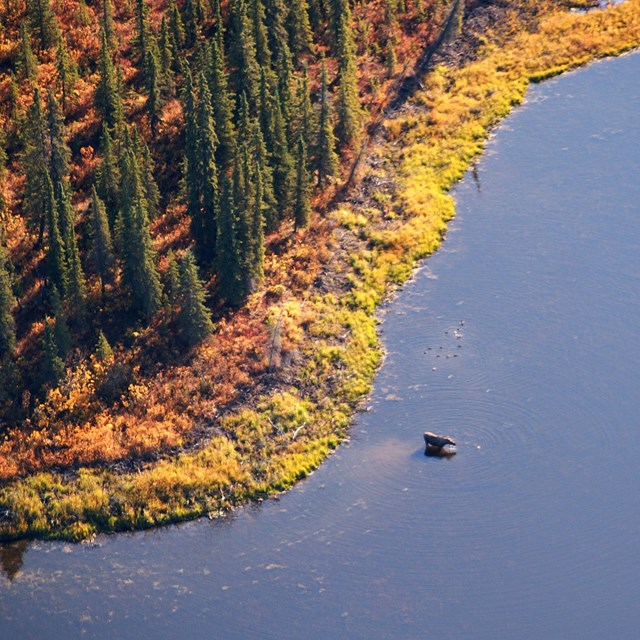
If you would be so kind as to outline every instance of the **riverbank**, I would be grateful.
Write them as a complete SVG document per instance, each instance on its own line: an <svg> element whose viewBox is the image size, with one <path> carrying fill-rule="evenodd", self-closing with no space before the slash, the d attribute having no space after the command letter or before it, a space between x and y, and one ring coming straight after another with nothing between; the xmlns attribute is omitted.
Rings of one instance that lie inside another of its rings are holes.
<svg viewBox="0 0 640 640"><path fill-rule="evenodd" d="M3 487L0 502L4 513L3 536L48 535L83 538L98 530L115 530L151 526L205 514L215 515L243 501L284 489L316 467L344 436L357 402L367 392L381 356L375 330L375 309L392 288L408 278L416 261L436 249L455 208L447 192L481 150L488 131L524 96L528 82L556 74L600 56L617 54L640 44L639 2L631 1L615 9L581 15L537 15L535 34L523 34L522 13L514 9L488 39L478 45L478 59L458 68L439 66L424 79L425 88L386 123L359 190L329 217L336 222L336 252L324 268L325 275L305 299L293 300L273 309L305 331L299 347L299 364L286 389L266 394L238 412L222 418L220 433L234 433L236 438L214 437L205 448L119 475L95 468L63 476L45 473Z"/></svg>

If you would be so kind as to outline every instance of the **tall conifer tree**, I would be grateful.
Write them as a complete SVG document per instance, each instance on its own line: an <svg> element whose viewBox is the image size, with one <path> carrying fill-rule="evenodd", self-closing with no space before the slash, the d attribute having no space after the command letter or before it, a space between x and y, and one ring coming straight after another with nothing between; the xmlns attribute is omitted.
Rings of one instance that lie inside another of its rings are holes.
<svg viewBox="0 0 640 640"><path fill-rule="evenodd" d="M26 217L38 227L38 244L42 242L45 226L48 196L47 180L51 181L49 174L50 153L48 128L42 108L42 104L39 87L35 86L32 103L27 112L24 142L24 152L22 162L22 166L25 173L25 181L23 205L23 211Z"/></svg>
<svg viewBox="0 0 640 640"><path fill-rule="evenodd" d="M281 218L286 217L291 209L291 200L294 188L295 172L294 160L289 150L283 115L278 91L276 89L274 107L274 124L271 154L272 154L273 182L275 195L277 200Z"/></svg>
<svg viewBox="0 0 640 640"><path fill-rule="evenodd" d="M123 123L123 109L119 85L112 58L112 53L110 48L104 30L101 33L101 52L99 62L99 81L96 89L95 102L96 106L101 113L106 124L111 130L120 129Z"/></svg>
<svg viewBox="0 0 640 640"><path fill-rule="evenodd" d="M191 222L193 233L194 225L199 226L200 213L199 168L197 149L198 135L196 108L196 99L191 72L188 66L185 71L183 98L184 126L185 138L185 180L187 204L187 212Z"/></svg>
<svg viewBox="0 0 640 640"><path fill-rule="evenodd" d="M281 56L285 58L290 65L291 61L291 51L289 47L289 35L287 29L287 19L289 12L288 4L283 0L265 0L266 22L269 26L269 31L270 41L269 45L272 55L272 61L275 63Z"/></svg>
<svg viewBox="0 0 640 640"><path fill-rule="evenodd" d="M113 245L108 220L104 203L100 199L94 186L92 190L91 213L91 251L90 255L93 266L100 279L101 287L101 294L104 302L106 284L112 282L113 278L113 270L115 262L113 251Z"/></svg>
<svg viewBox="0 0 640 640"><path fill-rule="evenodd" d="M315 141L315 133L317 129L316 115L313 110L311 102L308 74L306 65L304 64L301 79L299 77L296 100L297 126L294 130L296 138L302 137L307 147L309 158L309 166L311 166L312 149Z"/></svg>
<svg viewBox="0 0 640 640"><path fill-rule="evenodd" d="M172 96L175 91L175 84L173 74L174 63L176 56L173 40L170 35L169 28L166 18L163 16L161 24L160 41L160 65L162 72L162 91L165 96Z"/></svg>
<svg viewBox="0 0 640 640"><path fill-rule="evenodd" d="M262 70L270 69L271 65L271 52L269 46L267 29L265 24L266 16L265 9L262 0L249 0L250 5L249 10L250 19L253 24L253 32L256 50L256 58L259 65Z"/></svg>
<svg viewBox="0 0 640 640"><path fill-rule="evenodd" d="M123 183L125 187L122 196L122 208L121 212L122 226L121 232L122 236L123 280L131 295L133 310L147 317L151 316L159 309L162 299L162 290L159 276L155 263L155 252L151 238L145 197L141 182L137 159L133 150L129 147L125 153L125 160L123 174Z"/></svg>
<svg viewBox="0 0 640 640"><path fill-rule="evenodd" d="M37 74L38 67L38 63L32 49L28 28L26 23L23 22L21 28L21 43L20 50L19 67L24 77L30 80L34 80Z"/></svg>
<svg viewBox="0 0 640 640"><path fill-rule="evenodd" d="M339 82L337 106L338 119L336 133L342 145L347 146L356 145L360 138L361 111L358 92L358 82L355 58L355 50L350 22L350 13L346 4L346 7L340 19L338 31L338 65L339 71L338 78Z"/></svg>
<svg viewBox="0 0 640 640"><path fill-rule="evenodd" d="M217 168L215 159L217 143L217 139L214 126L211 98L204 73L200 71L199 76L199 96L197 110L197 141L199 192L199 212L194 228L194 236L200 257L205 263L210 263L214 258L217 233L217 220L219 201Z"/></svg>
<svg viewBox="0 0 640 640"><path fill-rule="evenodd" d="M53 92L49 91L47 95L47 102L48 112L47 116L48 128L48 139L49 171L51 179L55 189L59 183L66 193L69 188L69 178L71 153L65 139L66 135L63 116L58 103Z"/></svg>
<svg viewBox="0 0 640 640"><path fill-rule="evenodd" d="M320 106L318 129L318 136L316 148L315 167L317 174L318 187L321 188L324 184L326 178L335 175L338 169L338 159L335 150L336 143L333 126L331 109L328 92L326 63L323 58L321 73Z"/></svg>
<svg viewBox="0 0 640 640"><path fill-rule="evenodd" d="M307 0L291 0L287 24L289 35L290 48L293 54L297 57L313 49L313 37L309 17L309 8Z"/></svg>
<svg viewBox="0 0 640 640"><path fill-rule="evenodd" d="M169 18L171 32L175 50L177 54L185 47L185 32L183 20L175 0L169 0L169 2L167 10Z"/></svg>
<svg viewBox="0 0 640 640"><path fill-rule="evenodd" d="M96 173L96 189L99 196L105 205L110 226L113 229L118 212L120 199L120 169L116 152L114 148L109 128L105 125L103 125L100 149L101 161Z"/></svg>
<svg viewBox="0 0 640 640"><path fill-rule="evenodd" d="M53 185L48 172L45 172L45 190L46 199L45 208L47 224L48 238L48 249L47 268L48 278L59 291L64 292L68 291L68 271L67 260L64 241L60 231L57 206Z"/></svg>
<svg viewBox="0 0 640 640"><path fill-rule="evenodd" d="M243 298L241 253L241 249L237 244L236 236L237 214L233 194L233 188L231 180L225 174L222 181L220 212L218 224L218 236L217 269L219 293L232 306L239 305Z"/></svg>
<svg viewBox="0 0 640 640"><path fill-rule="evenodd" d="M68 53L64 37L58 29L58 45L56 53L56 67L58 78L58 83L60 88L62 100L62 108L66 109L69 98L72 96L75 86L78 80L78 73L77 66Z"/></svg>
<svg viewBox="0 0 640 640"><path fill-rule="evenodd" d="M184 338L189 345L194 345L210 335L213 330L213 325L210 312L205 304L206 292L203 284L199 277L195 260L193 255L189 250L181 260L179 270L179 297L181 305L178 321L182 329Z"/></svg>
<svg viewBox="0 0 640 640"><path fill-rule="evenodd" d="M146 0L136 0L135 17L136 32L135 39L135 46L139 57L142 63L145 63L147 53L149 49L150 28L148 14L149 16L149 9Z"/></svg>
<svg viewBox="0 0 640 640"><path fill-rule="evenodd" d="M47 317L45 320L45 328L43 338L43 349L44 353L43 372L43 376L45 383L55 386L64 377L65 371L65 366L63 361L60 356L56 342L54 332L52 326L53 322L52 319Z"/></svg>
<svg viewBox="0 0 640 640"><path fill-rule="evenodd" d="M101 0L100 13L100 22L102 29L105 33L108 45L111 50L115 50L117 46L117 42L115 26L113 15L114 15L114 10L112 0Z"/></svg>
<svg viewBox="0 0 640 640"><path fill-rule="evenodd" d="M212 98L213 114L216 134L218 139L218 146L216 152L216 161L221 170L225 170L231 166L235 143L235 131L233 121L234 101L229 91L228 78L225 66L224 50L220 48L220 42L219 38L214 38L211 44L211 49L209 73L209 88Z"/></svg>
<svg viewBox="0 0 640 640"><path fill-rule="evenodd" d="M260 69L257 60L256 46L253 27L248 14L247 0L233 0L230 7L231 46L230 53L230 64L234 70L233 83L237 93L245 92L254 113L258 105L260 77Z"/></svg>
<svg viewBox="0 0 640 640"><path fill-rule="evenodd" d="M145 65L148 95L147 104L147 108L151 133L152 137L155 138L158 131L158 126L161 121L162 98L161 91L161 80L159 70L159 60L153 48L146 52Z"/></svg>
<svg viewBox="0 0 640 640"><path fill-rule="evenodd" d="M55 44L55 30L56 26L55 17L51 8L49 0L30 0L26 3L27 7L27 13L35 30L40 40L42 50L46 49Z"/></svg>
<svg viewBox="0 0 640 640"><path fill-rule="evenodd" d="M186 46L191 47L195 45L198 39L199 31L199 25L201 24L203 17L203 10L200 0L185 0L184 5L183 19L185 31L185 40Z"/></svg>

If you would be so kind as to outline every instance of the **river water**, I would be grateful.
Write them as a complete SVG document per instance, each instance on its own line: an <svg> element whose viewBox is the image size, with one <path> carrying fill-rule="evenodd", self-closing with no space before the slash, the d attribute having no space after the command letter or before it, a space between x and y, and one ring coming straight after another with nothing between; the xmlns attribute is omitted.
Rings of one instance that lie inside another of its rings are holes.
<svg viewBox="0 0 640 640"><path fill-rule="evenodd" d="M356 418L351 440L307 480L278 500L247 508L222 521L202 521L145 533L100 537L96 546L38 543L1 549L0 560L8 577L0 577L0 637L4 639L137 638L410 639L637 640L640 626L640 387L640 259L640 54L602 62L532 89L524 106L513 113L495 133L479 166L455 190L459 213L440 252L428 261L385 312L382 332L388 355L375 384L370 411ZM448 433L458 440L458 455L446 460L423 456L423 430Z"/></svg>

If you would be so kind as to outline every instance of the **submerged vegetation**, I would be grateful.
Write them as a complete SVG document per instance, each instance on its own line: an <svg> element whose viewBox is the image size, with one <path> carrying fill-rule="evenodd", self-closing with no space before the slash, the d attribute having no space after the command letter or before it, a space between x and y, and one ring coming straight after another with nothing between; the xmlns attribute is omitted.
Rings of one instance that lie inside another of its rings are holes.
<svg viewBox="0 0 640 640"><path fill-rule="evenodd" d="M121 116L106 79L103 85L100 190L87 192L95 269L88 281L82 279L70 222L50 222L68 209L65 183L47 190L50 279L56 283L49 313L16 348L26 350L40 332L44 337L45 395L35 403L28 430L22 425L7 430L0 446L4 483L0 489L0 536L7 538L38 535L84 539L95 532L147 527L206 514L215 516L243 502L286 489L312 471L344 437L357 403L368 390L381 357L374 311L391 289L408 279L417 260L437 249L455 208L448 191L481 151L490 129L524 98L527 85L603 56L619 54L640 45L640 0L632 0L600 12L570 13L556 3L508 2L494 22L475 24L471 5L461 36L453 19L449 44L407 105L384 120L359 186L349 200L318 216L327 194L312 193L311 182L322 185L339 169L332 139L333 108L344 162L362 132L351 53L355 45L343 19L325 26L336 37L328 52L351 58L336 65L342 86L329 110L326 60L319 54L313 74L321 98L315 125L319 142L314 159L306 161L308 136L297 131L288 150L276 107L267 127L274 135L269 157L281 160L261 168L258 123L246 123L248 106L237 105L236 125L242 130L241 153L229 154L234 126L220 127L216 144L203 138L191 145L185 158L187 225L195 242L195 254L170 236L185 237L179 203L173 203L162 217L155 213L146 144L133 134L122 164L109 166L110 130ZM126 282L136 317L152 318L124 329L125 337L110 345L114 325L106 323L92 340L92 355L65 359L66 322L74 328L87 321L59 309L83 311L87 300L117 304L117 295L109 299L114 279ZM225 113L225 105L186 100L185 136L211 130L212 112ZM280 189L295 195L289 221L274 220L271 230L265 184L275 199ZM216 182L219 190L216 238L229 234L215 249L207 244L215 235L203 231L212 219L204 209L213 200L202 193ZM114 183L107 174L126 173L126 205L108 222ZM144 117L150 140L163 134L170 113L154 114L148 100ZM12 263L4 258L0 264L0 297L12 308ZM206 296L220 292L236 309L218 308L214 336ZM175 4L170 2L175 42L194 40L192 20L176 29ZM28 40L22 39L23 73L38 74ZM149 98L155 94L153 54L142 68ZM401 42L388 39L386 75L392 75ZM127 224L140 249L126 262L133 245L117 247ZM142 54L145 46L145 14L139 13L136 45ZM105 17L101 49L119 36ZM0 330L14 336L13 317L0 315ZM298 32L289 44L303 53L310 43ZM200 97L208 94L202 73L192 79ZM242 82L260 94L260 73ZM165 230L153 247L148 243L152 226ZM15 232L9 223L7 244L18 254ZM308 114L306 91L301 91L299 115ZM158 353L171 354L164 366L152 364ZM260 233L256 208L264 215L266 239ZM168 24L163 20L159 39L166 44ZM180 350L171 344L172 331L181 336ZM102 79L110 76L108 60L103 57ZM243 262L240 271L225 273L237 261ZM114 274L114 251L123 273ZM306 71L300 71L299 87L308 82ZM187 178L192 167L200 167L192 182ZM255 162L250 168L245 161L251 151ZM245 247L242 254L233 251L234 243ZM279 2L267 3L277 15ZM467 47L463 61L454 55ZM387 3L393 19L396 3ZM311 126L302 117L297 127ZM273 91L274 105L283 97Z"/></svg>

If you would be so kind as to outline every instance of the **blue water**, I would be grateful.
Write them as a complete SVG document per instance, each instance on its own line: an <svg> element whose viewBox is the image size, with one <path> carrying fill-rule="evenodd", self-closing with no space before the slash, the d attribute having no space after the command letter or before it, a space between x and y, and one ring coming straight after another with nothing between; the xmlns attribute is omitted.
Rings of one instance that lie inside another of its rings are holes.
<svg viewBox="0 0 640 640"><path fill-rule="evenodd" d="M441 251L426 262L415 278L384 311L383 336L388 353L371 398L371 410L357 417L351 440L310 478L278 500L241 510L224 521L203 521L151 532L99 538L97 546L40 543L0 551L0 560L12 580L0 578L0 638L56 638L395 639L637 640L640 626L640 415L640 255L640 54L598 63L532 89L527 100L494 134L474 176L468 175L455 191L459 214ZM450 434L458 440L458 455L448 460L426 458L421 451L424 429Z"/></svg>

